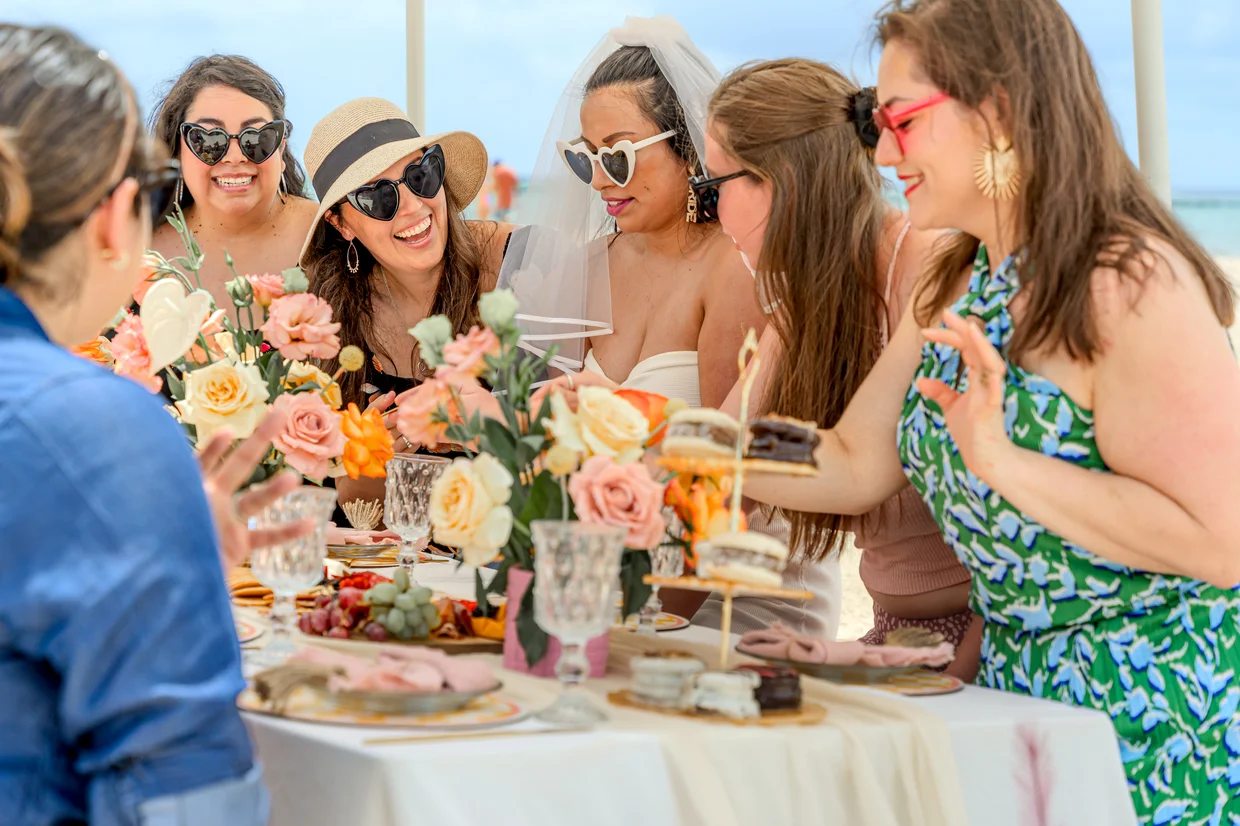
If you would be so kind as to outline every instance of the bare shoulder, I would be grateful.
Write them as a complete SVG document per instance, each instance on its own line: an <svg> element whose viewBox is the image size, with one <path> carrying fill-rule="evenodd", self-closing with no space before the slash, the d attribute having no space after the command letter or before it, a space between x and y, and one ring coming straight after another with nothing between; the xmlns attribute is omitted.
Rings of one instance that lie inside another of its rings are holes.
<svg viewBox="0 0 1240 826"><path fill-rule="evenodd" d="M482 255L479 276L480 284L483 292L490 291L497 284L506 246L510 235L517 228L514 224L492 221L466 221L465 224L479 245Z"/></svg>
<svg viewBox="0 0 1240 826"><path fill-rule="evenodd" d="M948 243L952 234L941 230L923 230L910 227L897 257L895 276L897 281L892 290L902 298L901 307L905 303L929 271L929 267L940 244Z"/></svg>
<svg viewBox="0 0 1240 826"><path fill-rule="evenodd" d="M290 204L291 217L290 222L294 230L300 231L303 235L308 232L318 211L319 205L316 201L306 198L294 198Z"/></svg>
<svg viewBox="0 0 1240 826"><path fill-rule="evenodd" d="M151 248L166 258L169 259L186 254L184 248L178 235L171 225L164 223L152 233Z"/></svg>
<svg viewBox="0 0 1240 826"><path fill-rule="evenodd" d="M755 289L754 277L744 262L733 241L725 233L719 232L709 238L705 259L709 265L703 272L703 286L707 288L708 294L739 289L751 294Z"/></svg>

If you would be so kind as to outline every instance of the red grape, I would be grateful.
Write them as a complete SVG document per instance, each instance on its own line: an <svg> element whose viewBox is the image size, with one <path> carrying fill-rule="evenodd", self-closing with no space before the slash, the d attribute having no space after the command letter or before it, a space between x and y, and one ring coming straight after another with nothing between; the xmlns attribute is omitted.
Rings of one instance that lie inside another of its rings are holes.
<svg viewBox="0 0 1240 826"><path fill-rule="evenodd" d="M386 642L388 638L387 630L379 623L375 622L371 622L366 627L366 634L369 639L376 642Z"/></svg>
<svg viewBox="0 0 1240 826"><path fill-rule="evenodd" d="M329 624L329 612L324 608L317 608L309 614L302 617L301 621L309 620L309 625L314 634L322 635L327 631Z"/></svg>
<svg viewBox="0 0 1240 826"><path fill-rule="evenodd" d="M332 628L327 632L326 636L332 638L346 639L350 636L348 630L343 627L337 626Z"/></svg>

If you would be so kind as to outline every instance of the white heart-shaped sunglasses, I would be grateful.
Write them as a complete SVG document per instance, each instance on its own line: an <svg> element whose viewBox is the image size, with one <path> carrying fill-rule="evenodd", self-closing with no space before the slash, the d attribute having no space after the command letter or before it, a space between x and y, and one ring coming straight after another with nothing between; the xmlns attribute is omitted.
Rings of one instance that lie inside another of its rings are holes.
<svg viewBox="0 0 1240 826"><path fill-rule="evenodd" d="M568 167L579 179L588 184L592 183L594 164L598 163L607 178L620 187L625 187L632 179L635 167L635 155L638 150L675 136L675 130L670 130L635 143L626 139L619 141L612 146L600 148L596 154L585 148L584 140L570 145L567 141L557 141L556 145L562 159Z"/></svg>

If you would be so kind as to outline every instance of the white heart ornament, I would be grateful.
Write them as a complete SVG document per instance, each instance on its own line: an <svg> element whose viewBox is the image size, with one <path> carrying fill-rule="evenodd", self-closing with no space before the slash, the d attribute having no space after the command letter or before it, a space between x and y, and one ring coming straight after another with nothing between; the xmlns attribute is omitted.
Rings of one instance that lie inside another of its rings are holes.
<svg viewBox="0 0 1240 826"><path fill-rule="evenodd" d="M139 313L150 356L150 368L153 374L172 364L186 353L197 339L201 328L211 312L213 302L209 293L199 289L187 295L184 284L172 277L155 282L147 292Z"/></svg>

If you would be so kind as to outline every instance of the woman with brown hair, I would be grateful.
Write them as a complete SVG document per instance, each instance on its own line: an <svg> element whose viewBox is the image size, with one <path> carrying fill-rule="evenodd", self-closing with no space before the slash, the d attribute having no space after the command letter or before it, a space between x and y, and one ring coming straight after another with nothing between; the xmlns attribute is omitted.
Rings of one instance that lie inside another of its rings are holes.
<svg viewBox="0 0 1240 826"><path fill-rule="evenodd" d="M441 313L451 319L454 335L480 323L476 304L480 295L494 288L512 226L463 220L460 213L478 195L486 175L488 153L474 135L458 131L423 137L395 104L376 98L360 98L337 107L315 126L304 154L312 184L320 202L299 256L313 291L331 305L342 343L363 349L366 369L345 374L341 380L343 403L365 406L368 400L382 410L390 406L397 395L414 387L429 374L408 331L424 318ZM339 480L340 499L383 499L383 480ZM415 449L397 430L390 416L397 452ZM333 375L338 365L334 359L322 368Z"/></svg>
<svg viewBox="0 0 1240 826"><path fill-rule="evenodd" d="M305 195L305 176L288 144L293 125L284 117L285 93L278 80L246 58L226 54L196 58L173 84L150 119L155 138L181 163L182 175L176 198L205 257L200 278L220 309L234 306L224 286L233 276L225 258L225 251L233 259L238 274L278 274L296 265L298 248L312 221L317 205ZM169 259L184 254L180 238L170 225L165 224L156 229L152 247Z"/></svg>
<svg viewBox="0 0 1240 826"><path fill-rule="evenodd" d="M863 513L911 481L930 507L948 542L973 572L971 606L984 619L979 684L1102 710L1113 719L1136 810L1143 823L1233 822L1240 814L1235 780L1240 752L1240 597L1240 473L1240 432L1233 413L1240 405L1240 373L1226 336L1235 311L1232 291L1219 269L1151 191L1122 149L1086 49L1066 12L1053 0L916 0L892 4L879 16L878 159L903 179L914 226L957 230L931 262L924 289L835 428L822 432L818 477L799 481L755 476L746 492L764 501L803 510Z"/></svg>
<svg viewBox="0 0 1240 826"><path fill-rule="evenodd" d="M758 291L769 322L761 341L762 368L753 390L759 411L775 411L827 427L835 425L882 352L924 266L937 234L912 229L903 213L883 200L882 180L874 163L873 89L860 89L830 66L805 59L786 59L744 66L725 78L712 98L705 161L712 177L695 181L701 207L718 215L723 227L755 271ZM778 509L791 524L789 546L808 559L817 560L842 549L845 531L854 531L861 557L860 577L874 600L875 628L863 639L881 645L888 630L911 625L937 630L961 650L955 669L975 663L977 643L961 644L975 616L967 609L969 573L943 541L933 519L910 485L862 518ZM735 390L723 409L733 414L740 405Z"/></svg>

